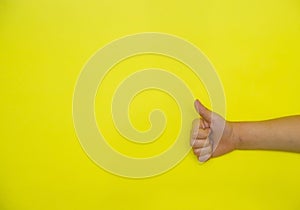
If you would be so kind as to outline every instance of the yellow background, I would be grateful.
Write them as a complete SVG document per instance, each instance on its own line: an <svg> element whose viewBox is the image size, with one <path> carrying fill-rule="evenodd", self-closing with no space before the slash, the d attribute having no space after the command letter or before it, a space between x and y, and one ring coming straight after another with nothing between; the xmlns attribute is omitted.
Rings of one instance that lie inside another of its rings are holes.
<svg viewBox="0 0 300 210"><path fill-rule="evenodd" d="M0 0L0 65L1 77L0 90L1 94L0 171L0 210L73 209L272 209L300 209L300 181L299 154L259 151L239 151L214 159L203 165L199 164L191 153L176 167L163 175L141 180L127 179L110 174L95 165L82 150L74 130L72 119L72 99L74 87L81 69L93 53L110 41L129 34L150 31L164 32L179 36L193 43L207 55L214 65L222 81L226 95L228 120L259 120L295 114L300 114L299 97L300 65L299 61L300 35L300 4L298 0L206 1L132 1L80 1L76 0L48 1ZM132 110L139 109L152 94L146 93L132 103L131 115L136 121L137 128L144 129L148 126L145 116L136 116ZM151 101L157 103L161 98L161 108L167 107L166 102L172 104L169 115L176 111L176 106L165 97L154 92L155 97ZM138 149L124 146L127 152L140 156L146 155ZM173 69L176 65L157 58L163 67ZM175 122L169 119L170 135L178 129ZM168 142L146 151L159 152L167 146ZM198 84L191 80L188 84L196 88ZM143 58L139 63L144 59L150 64L151 58ZM200 87L195 94L201 96ZM143 111L148 113L148 107Z"/></svg>

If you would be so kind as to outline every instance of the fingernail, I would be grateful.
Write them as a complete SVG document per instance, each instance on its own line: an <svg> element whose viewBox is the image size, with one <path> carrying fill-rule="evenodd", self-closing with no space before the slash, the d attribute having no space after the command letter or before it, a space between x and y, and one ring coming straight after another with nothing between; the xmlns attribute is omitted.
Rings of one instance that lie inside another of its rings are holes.
<svg viewBox="0 0 300 210"><path fill-rule="evenodd" d="M197 100L195 100L194 105L194 106L198 113L200 113L199 105L199 101Z"/></svg>

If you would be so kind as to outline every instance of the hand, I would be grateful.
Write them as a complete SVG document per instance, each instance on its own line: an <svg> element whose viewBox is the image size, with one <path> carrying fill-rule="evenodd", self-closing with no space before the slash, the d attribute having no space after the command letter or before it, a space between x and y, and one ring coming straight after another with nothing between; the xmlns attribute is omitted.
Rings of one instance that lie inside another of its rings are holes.
<svg viewBox="0 0 300 210"><path fill-rule="evenodd" d="M194 104L196 110L201 118L193 120L193 126L191 134L191 143L194 153L197 157L200 162L204 162L208 160L212 157L216 157L228 153L232 151L236 148L237 138L234 132L233 124L224 120L224 118L217 114L209 110L201 104L199 100L196 100Z"/></svg>

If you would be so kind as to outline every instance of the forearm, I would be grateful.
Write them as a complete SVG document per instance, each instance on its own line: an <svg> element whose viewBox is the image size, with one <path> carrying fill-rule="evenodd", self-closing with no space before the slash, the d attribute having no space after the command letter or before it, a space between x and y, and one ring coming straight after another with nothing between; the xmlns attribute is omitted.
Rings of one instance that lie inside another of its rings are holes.
<svg viewBox="0 0 300 210"><path fill-rule="evenodd" d="M233 131L237 149L250 149L275 150L295 152L300 152L300 116L290 116L292 117L287 117L276 119L258 122L235 122L231 123L233 126Z"/></svg>

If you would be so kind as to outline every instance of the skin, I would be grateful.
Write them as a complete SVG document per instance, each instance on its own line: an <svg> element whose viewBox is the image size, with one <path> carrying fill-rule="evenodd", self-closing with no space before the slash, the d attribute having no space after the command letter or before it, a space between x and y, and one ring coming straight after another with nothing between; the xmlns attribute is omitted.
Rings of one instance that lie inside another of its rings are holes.
<svg viewBox="0 0 300 210"><path fill-rule="evenodd" d="M191 145L194 153L200 162L204 162L213 157L217 157L229 153L234 150L271 150L293 152L300 153L300 116L291 116L270 120L255 122L231 122L227 121L222 117L206 108L199 100L195 100L195 108L201 118L194 120L191 135Z"/></svg>

